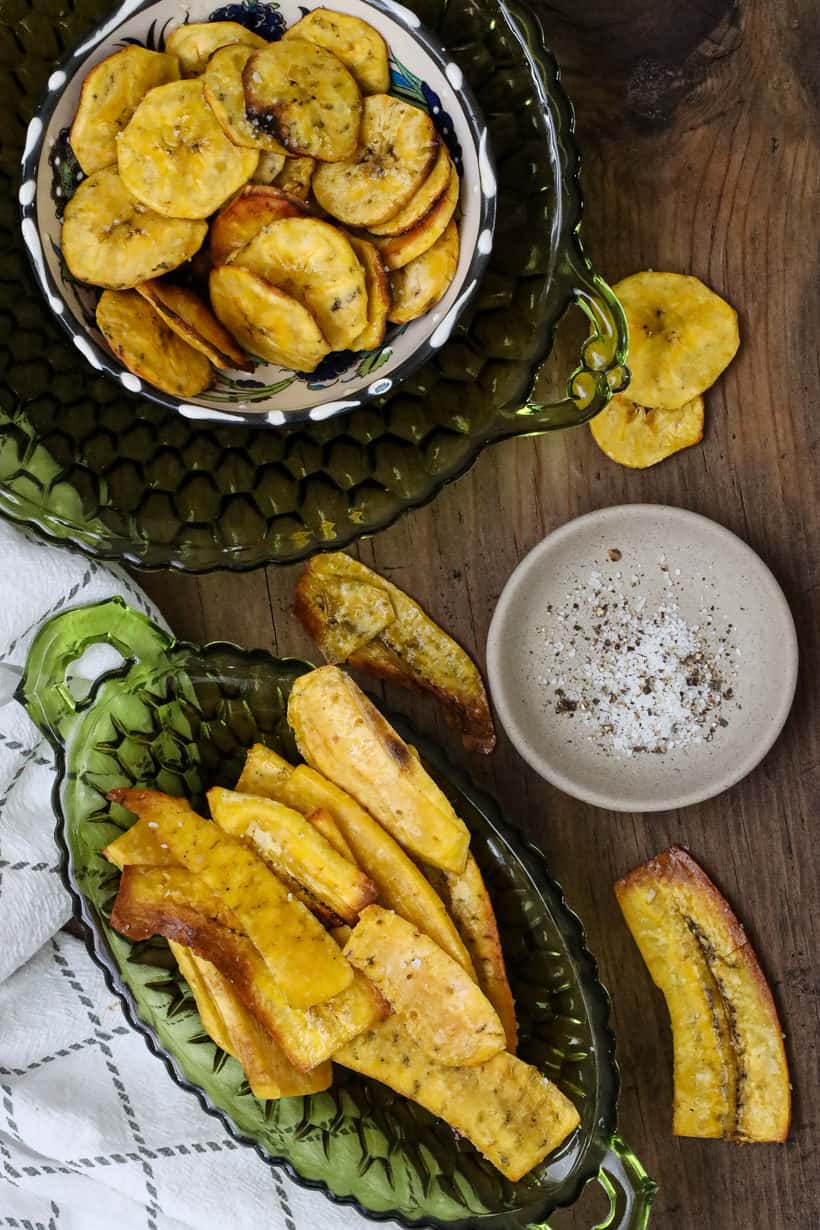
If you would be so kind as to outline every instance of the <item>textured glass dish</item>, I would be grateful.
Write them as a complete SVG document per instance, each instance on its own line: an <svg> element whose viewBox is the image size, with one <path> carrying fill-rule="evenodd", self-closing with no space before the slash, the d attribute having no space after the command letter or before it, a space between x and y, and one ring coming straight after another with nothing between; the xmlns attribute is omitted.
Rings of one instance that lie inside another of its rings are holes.
<svg viewBox="0 0 820 1230"><path fill-rule="evenodd" d="M286 431L193 421L135 396L92 371L54 319L28 268L15 204L26 132L55 64L108 14L107 0L78 0L70 9L52 0L0 0L0 93L6 116L0 139L0 471L0 513L56 541L75 545L96 556L194 572L293 561L320 549L337 548L388 525L405 510L424 503L471 464L483 446L497 439L577 424L592 416L625 381L626 324L616 299L584 257L578 238L581 204L572 116L539 20L511 0L408 0L465 73L488 125L499 181L498 212L493 252L480 289L445 347L391 395L349 415ZM560 400L548 406L532 400L533 379L551 347L554 327L571 302L582 308L592 331Z"/></svg>
<svg viewBox="0 0 820 1230"><path fill-rule="evenodd" d="M608 1020L609 1002L584 943L582 928L546 872L543 858L511 833L492 801L473 787L429 742L398 721L472 831L472 848L493 896L519 1016L520 1054L554 1080L578 1106L581 1128L525 1180L511 1185L442 1122L380 1085L337 1067L331 1090L302 1099L260 1103L250 1094L238 1065L209 1041L163 939L131 945L110 929L108 918L119 876L100 852L119 833L105 796L113 787L137 784L189 796L196 807L211 784L234 785L247 747L257 740L297 759L285 714L290 683L310 665L218 643L199 648L175 641L117 598L57 615L42 628L32 646L18 698L57 749L59 772L54 794L64 878L89 929L89 947L129 1018L180 1085L195 1092L204 1108L219 1116L237 1139L255 1146L265 1162L285 1165L292 1177L376 1218L396 1218L401 1224L500 1230L541 1226L552 1209L574 1202L586 1180L598 1176L611 1198L610 1216L601 1224L639 1230L646 1225L654 1188L629 1150L614 1135L618 1078ZM74 701L66 683L69 667L97 642L112 645L129 661L100 679L83 702Z"/></svg>

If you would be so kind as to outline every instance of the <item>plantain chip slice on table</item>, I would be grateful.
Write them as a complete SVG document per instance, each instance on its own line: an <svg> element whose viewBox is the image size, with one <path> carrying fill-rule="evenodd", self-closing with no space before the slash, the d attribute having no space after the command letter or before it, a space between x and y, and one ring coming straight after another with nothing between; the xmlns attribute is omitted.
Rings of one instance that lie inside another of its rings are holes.
<svg viewBox="0 0 820 1230"><path fill-rule="evenodd" d="M141 102L119 140L118 157L120 174L128 190L146 205L167 217L199 219L208 217L251 178L258 163L258 151L240 148L228 139L206 101L201 80L183 80L157 87Z"/></svg>
<svg viewBox="0 0 820 1230"><path fill-rule="evenodd" d="M361 111L361 94L354 78L342 62L330 52L302 39L293 38L268 45L253 55L245 66L243 77L248 112L252 120L273 133L290 152L331 162L352 157L358 145Z"/></svg>
<svg viewBox="0 0 820 1230"><path fill-rule="evenodd" d="M384 338L391 301L390 287L386 271L380 256L373 244L359 237L349 236L350 243L364 271L367 299L367 323L365 329L351 342L351 350L371 350L381 345Z"/></svg>
<svg viewBox="0 0 820 1230"><path fill-rule="evenodd" d="M114 353L131 372L171 395L181 398L195 397L209 387L213 380L213 369L207 358L176 335L148 303L135 291L105 290L96 308L97 325Z"/></svg>
<svg viewBox="0 0 820 1230"><path fill-rule="evenodd" d="M330 224L315 218L285 218L267 226L231 258L231 262L254 272L303 304L312 314L333 351L349 348L366 326L368 304L365 286L365 274L348 239Z"/></svg>
<svg viewBox="0 0 820 1230"><path fill-rule="evenodd" d="M253 364L238 346L233 338L213 314L206 304L192 291L155 279L139 285L135 288L177 335L203 354L218 368L234 368L252 370Z"/></svg>
<svg viewBox="0 0 820 1230"><path fill-rule="evenodd" d="M406 323L423 315L443 297L455 276L458 264L460 247L458 229L455 222L451 220L438 240L426 251L393 273L390 279L392 301L388 316L392 323Z"/></svg>
<svg viewBox="0 0 820 1230"><path fill-rule="evenodd" d="M268 224L286 217L306 216L309 210L300 200L276 188L265 185L246 185L235 198L218 213L211 224L209 245L211 261L214 266L225 264L233 253L241 249Z"/></svg>
<svg viewBox="0 0 820 1230"><path fill-rule="evenodd" d="M606 455L619 464L632 468L648 468L679 451L702 441L704 425L704 404L702 396L696 397L679 409L673 410L649 408L637 404L627 394L619 394L613 397L609 405L590 422L590 429L595 442Z"/></svg>
<svg viewBox="0 0 820 1230"><path fill-rule="evenodd" d="M260 154L256 170L252 178L252 182L261 185L272 185L284 168L287 156L272 151L262 150Z"/></svg>
<svg viewBox="0 0 820 1230"><path fill-rule="evenodd" d="M359 147L341 162L320 166L313 177L313 192L323 209L346 224L365 227L385 221L402 208L419 189L432 168L438 153L439 141L434 125L426 113L399 99L382 93L364 98Z"/></svg>
<svg viewBox="0 0 820 1230"><path fill-rule="evenodd" d="M313 316L302 304L252 271L230 264L212 270L210 277L210 293L212 306L218 318L248 352L266 361L297 371L312 371L331 350Z"/></svg>
<svg viewBox="0 0 820 1230"><path fill-rule="evenodd" d="M247 113L242 73L247 62L254 53L252 48L238 43L217 49L208 61L203 76L204 97L225 133L234 144L241 147L272 152L283 156L286 152L280 142L253 123Z"/></svg>
<svg viewBox="0 0 820 1230"><path fill-rule="evenodd" d="M239 23L227 21L192 23L177 26L166 38L166 51L178 57L183 77L195 77L202 74L211 55L221 47L237 44L257 49L266 46L266 41Z"/></svg>
<svg viewBox="0 0 820 1230"><path fill-rule="evenodd" d="M98 63L85 77L69 138L72 149L84 173L88 175L117 162L117 136L129 122L139 103L152 88L179 78L180 70L176 56L157 52L138 46L128 46Z"/></svg>
<svg viewBox="0 0 820 1230"><path fill-rule="evenodd" d="M390 236L399 235L411 229L425 217L446 190L450 182L452 168L447 147L442 143L431 172L405 206L385 222L370 226L371 234L378 236Z"/></svg>
<svg viewBox="0 0 820 1230"><path fill-rule="evenodd" d="M679 409L710 387L718 378L734 356L739 346L738 317L734 309L695 277L673 273L647 271L628 276L614 287L626 314L630 332L629 364L631 371L630 397L640 405L667 410Z"/></svg>
<svg viewBox="0 0 820 1230"><path fill-rule="evenodd" d="M126 289L176 268L192 257L202 245L207 233L206 222L180 219L169 219L145 206L128 191L115 167L107 167L82 181L66 207L62 232L62 252L69 270L78 280L111 289Z"/></svg>
<svg viewBox="0 0 820 1230"><path fill-rule="evenodd" d="M447 188L430 210L413 228L400 235L382 237L372 236L371 238L389 271L398 270L426 252L444 233L452 219L458 204L460 188L459 179L455 168L451 166L450 177Z"/></svg>
<svg viewBox="0 0 820 1230"><path fill-rule="evenodd" d="M316 165L316 160L309 157L288 157L285 161L284 165L272 181L274 186L306 202L310 192L312 180Z"/></svg>
<svg viewBox="0 0 820 1230"><path fill-rule="evenodd" d="M373 26L357 17L323 8L318 8L309 12L285 32L283 39L300 38L322 47L336 55L348 67L364 94L387 93L390 85L390 77L387 44Z"/></svg>

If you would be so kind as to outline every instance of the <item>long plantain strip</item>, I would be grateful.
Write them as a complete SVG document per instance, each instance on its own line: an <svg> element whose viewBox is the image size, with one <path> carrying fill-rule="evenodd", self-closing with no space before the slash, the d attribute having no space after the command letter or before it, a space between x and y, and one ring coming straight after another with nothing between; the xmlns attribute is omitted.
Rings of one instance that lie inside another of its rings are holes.
<svg viewBox="0 0 820 1230"><path fill-rule="evenodd" d="M323 808L318 808L306 815L307 820L317 828L331 845L344 857L354 864L356 863L355 857L350 847L337 823L327 810Z"/></svg>
<svg viewBox="0 0 820 1230"><path fill-rule="evenodd" d="M316 827L308 822L301 813L276 801L214 787L207 796L212 816L218 825L233 837L246 839L266 863L276 872L291 878L304 887L311 896L328 907L338 918L350 924L355 923L362 909L375 900L377 891L372 881L352 863L337 852Z"/></svg>
<svg viewBox="0 0 820 1230"><path fill-rule="evenodd" d="M334 666L325 666L295 679L288 702L288 718L305 761L349 793L380 822L411 855L444 870L463 872L469 847L469 832L447 799L397 733L350 678Z"/></svg>
<svg viewBox="0 0 820 1230"><path fill-rule="evenodd" d="M139 870L143 878L141 882L149 886L157 900L161 899L171 908L176 907L192 909L230 931L241 933L242 929L240 922L221 896L213 891L203 879L182 866L141 866L137 864L128 864L123 869L123 875ZM124 881L121 876L119 892L123 892ZM130 882L126 877L125 884Z"/></svg>
<svg viewBox="0 0 820 1230"><path fill-rule="evenodd" d="M226 1023L212 994L198 966L195 954L188 948L174 941L169 941L169 946L177 962L179 969L189 986L194 998L203 1028L216 1045L234 1058L238 1058L238 1052L230 1037Z"/></svg>
<svg viewBox="0 0 820 1230"><path fill-rule="evenodd" d="M345 947L345 955L354 967L366 973L402 1018L405 1028L431 1057L444 1066L464 1066L482 1064L506 1047L504 1031L495 1009L470 976L428 937L395 913L374 905L364 910Z"/></svg>
<svg viewBox="0 0 820 1230"><path fill-rule="evenodd" d="M170 851L167 844L159 839L156 829L150 828L147 820L137 819L133 825L120 836L103 849L102 853L107 859L121 870L125 865L170 866L177 864L177 860Z"/></svg>
<svg viewBox="0 0 820 1230"><path fill-rule="evenodd" d="M394 839L351 796L306 765L293 766L265 746L258 744L250 748L238 786L240 790L276 798L299 811L309 814L318 808L325 809L337 824L354 855L356 862L377 886L379 902L399 914L424 932L471 974L473 970L469 954L437 893Z"/></svg>
<svg viewBox="0 0 820 1230"><path fill-rule="evenodd" d="M498 927L491 899L474 857L470 853L464 872L460 874L442 872L433 868L427 869L428 878L441 897L471 956L479 985L497 1012L504 1028L508 1050L515 1054L517 1042L517 1025L514 1002L506 971Z"/></svg>
<svg viewBox="0 0 820 1230"><path fill-rule="evenodd" d="M332 1068L329 1062L319 1064L308 1073L301 1072L292 1065L279 1045L243 1004L232 985L211 962L192 953L191 962L197 975L220 1015L230 1039L231 1052L239 1060L254 1096L261 1099L277 1099L323 1091L332 1083Z"/></svg>
<svg viewBox="0 0 820 1230"><path fill-rule="evenodd" d="M294 1008L306 1008L331 998L350 984L353 972L334 941L302 903L287 889L260 858L241 843L223 833L219 826L198 816L185 801L151 791L131 790L112 791L111 798L156 826L156 831L182 865L196 874L224 900L273 973L282 994Z"/></svg>
<svg viewBox="0 0 820 1230"><path fill-rule="evenodd" d="M246 1007L276 1040L294 1067L306 1073L330 1058L334 1051L387 1015L390 1007L368 980L357 973L348 987L330 1000L305 1010L291 1008L263 959L247 936L232 930L197 909L171 899L166 891L168 869L124 868L111 918L111 926L131 941L145 939L157 934L185 945L214 965L227 978Z"/></svg>
<svg viewBox="0 0 820 1230"><path fill-rule="evenodd" d="M373 1078L438 1115L469 1140L512 1182L520 1179L563 1142L579 1123L579 1114L569 1100L535 1068L502 1050L483 1065L457 1068L436 1064L410 1036L400 1016L394 1016L362 1035L335 1054L333 1061Z"/></svg>

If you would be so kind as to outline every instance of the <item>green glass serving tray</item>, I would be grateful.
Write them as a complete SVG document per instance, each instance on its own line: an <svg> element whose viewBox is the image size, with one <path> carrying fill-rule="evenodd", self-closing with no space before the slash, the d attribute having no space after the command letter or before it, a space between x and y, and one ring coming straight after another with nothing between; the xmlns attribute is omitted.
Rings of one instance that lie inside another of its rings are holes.
<svg viewBox="0 0 820 1230"><path fill-rule="evenodd" d="M598 412L625 381L626 324L617 300L583 255L578 235L581 205L572 114L540 20L516 0L406 0L449 50L474 90L488 124L499 178L498 219L491 261L478 294L445 348L390 396L350 415L286 431L191 420L126 392L121 385L93 372L60 329L35 284L24 253L15 203L27 127L56 63L109 13L107 0L0 0L0 96L5 111L0 142L0 513L59 543L74 545L95 556L194 572L298 560L320 549L336 549L387 526L404 511L420 505L469 467L483 446L508 436L576 425ZM533 389L560 317L573 302L587 316L591 332L557 402L534 401Z"/></svg>
<svg viewBox="0 0 820 1230"><path fill-rule="evenodd" d="M607 998L585 945L581 926L546 871L542 856L511 831L493 802L448 763L441 751L400 720L395 720L471 829L471 845L494 901L519 1019L521 1055L555 1081L578 1107L582 1126L526 1180L509 1184L467 1143L441 1121L377 1083L336 1067L332 1089L309 1097L263 1102L252 1097L239 1065L209 1041L164 939L130 944L108 925L119 876L100 852L133 818L106 801L114 787L138 785L186 795L200 808L211 785L234 786L247 748L257 740L298 761L285 713L290 686L311 664L221 643L198 647L174 640L118 598L59 614L42 627L31 648L17 697L57 749L58 775L54 795L63 876L87 930L89 949L132 1023L175 1080L270 1165L282 1165L294 1179L373 1218L459 1230L536 1230L554 1208L572 1203L588 1180L597 1176L610 1196L610 1213L600 1226L639 1230L647 1224L654 1186L615 1133L618 1080ZM95 682L86 699L76 702L67 682L72 666L91 645L111 644L127 661Z"/></svg>

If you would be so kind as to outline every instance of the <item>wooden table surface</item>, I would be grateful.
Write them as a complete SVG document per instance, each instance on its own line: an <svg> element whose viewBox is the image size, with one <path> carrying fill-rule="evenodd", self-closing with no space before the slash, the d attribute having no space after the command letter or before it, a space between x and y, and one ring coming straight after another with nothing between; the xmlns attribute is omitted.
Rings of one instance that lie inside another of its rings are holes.
<svg viewBox="0 0 820 1230"><path fill-rule="evenodd" d="M610 281L648 266L697 274L739 309L743 341L739 356L708 397L704 443L646 472L621 469L598 452L587 430L506 442L485 452L470 472L436 500L354 552L418 598L481 662L490 618L499 592L520 558L551 529L586 511L623 502L659 501L697 510L736 531L762 555L783 585L797 621L802 659L798 698L784 733L762 766L718 799L677 812L646 816L609 814L563 796L528 769L502 736L493 758L459 756L543 849L585 928L612 997L622 1077L620 1128L660 1186L652 1224L660 1230L808 1229L820 1215L818 1148L818 953L820 921L816 843L820 777L820 726L816 683L820 669L820 511L817 340L820 324L817 230L820 104L816 56L820 23L816 0L619 0L562 0L545 8L554 48L576 107L584 167L586 248ZM610 886L616 877L673 841L686 843L727 895L748 927L781 1009L795 1089L793 1129L788 1144L748 1146L674 1139L671 1134L671 1045L666 1013L619 915ZM298 568L271 568L239 576L216 574L199 579L162 574L141 578L179 635L196 640L224 638L282 653L310 654L311 648L289 610ZM390 700L460 753L431 705L400 694ZM576 1209L553 1219L558 1230L588 1228L603 1204L590 1190Z"/></svg>

